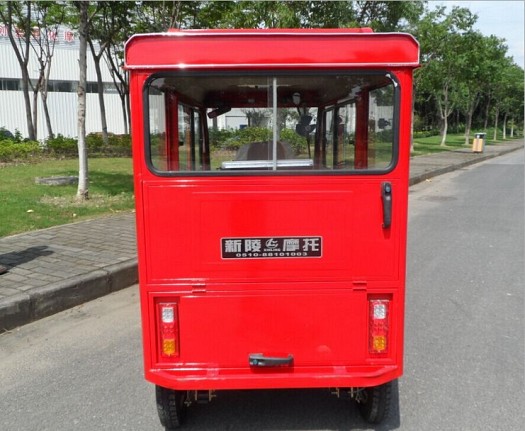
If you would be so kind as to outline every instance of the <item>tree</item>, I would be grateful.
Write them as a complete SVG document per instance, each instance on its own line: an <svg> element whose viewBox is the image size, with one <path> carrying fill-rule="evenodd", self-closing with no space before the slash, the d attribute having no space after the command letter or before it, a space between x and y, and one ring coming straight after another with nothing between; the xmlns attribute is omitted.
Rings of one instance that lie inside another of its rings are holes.
<svg viewBox="0 0 525 431"><path fill-rule="evenodd" d="M33 2L29 1L21 2L7 1L0 4L0 18L7 28L8 36L20 67L22 78L22 90L26 111L26 121L28 132L28 136L30 140L36 140L36 129L34 126L29 90L31 85L28 68L30 52L30 37L32 30L32 10Z"/></svg>
<svg viewBox="0 0 525 431"><path fill-rule="evenodd" d="M89 5L89 1L78 1L75 5L79 13L79 24L78 28L80 45L79 50L79 80L77 93L78 95L78 117L77 121L78 129L78 136L79 178L76 199L79 201L83 201L89 198L88 160L86 141L85 117L86 115L86 94L87 72L87 46L89 19L88 11Z"/></svg>
<svg viewBox="0 0 525 431"><path fill-rule="evenodd" d="M129 133L130 127L130 115L129 92L129 85L127 72L122 67L124 59L124 48L123 43L119 40L115 40L110 43L106 49L106 60L115 86L121 99L122 113L124 119L125 133Z"/></svg>
<svg viewBox="0 0 525 431"><path fill-rule="evenodd" d="M461 98L461 102L457 105L465 117L465 145L469 145L473 116L483 94L488 94L492 85L499 80L506 66L505 61L505 56L507 49L502 40L494 36L487 37L478 32L469 32L462 36L463 42L463 46L467 48L460 57L463 63L459 69L460 75L458 76Z"/></svg>
<svg viewBox="0 0 525 431"><path fill-rule="evenodd" d="M467 9L455 7L447 16L444 7L439 7L433 11L426 14L417 26L415 32L421 46L421 57L422 67L415 74L416 87L419 98L433 99L440 119L441 145L445 145L448 128L448 118L461 100L461 77L465 75L465 68L469 68L468 59L469 48L463 35L471 31L477 17Z"/></svg>
<svg viewBox="0 0 525 431"><path fill-rule="evenodd" d="M272 1L264 2L252 1L220 2L208 1L203 3L196 16L195 25L199 28L215 27L220 28L330 28L369 26L378 31L391 31L399 27L402 23L415 21L423 11L423 1L400 2L380 1Z"/></svg>
<svg viewBox="0 0 525 431"><path fill-rule="evenodd" d="M55 45L59 26L64 22L65 14L65 9L62 4L51 1L43 1L35 3L35 9L33 25L33 30L31 34L31 46L35 54L39 67L39 76L36 83L33 87L33 123L35 131L37 130L37 111L38 94L42 95L41 96L48 135L51 139L54 135L47 103L48 85Z"/></svg>
<svg viewBox="0 0 525 431"><path fill-rule="evenodd" d="M494 104L495 108L494 129L494 135L493 139L497 140L498 121L500 113L503 114L503 139L506 139L507 123L511 122L511 136L514 136L514 126L516 122L523 122L524 96L524 71L518 66L512 63L510 59L506 58L507 63L506 67L502 68L502 72L500 75L500 79L494 89L494 93L495 99Z"/></svg>
<svg viewBox="0 0 525 431"><path fill-rule="evenodd" d="M130 6L128 2L118 2L102 1L98 3L98 11L89 22L90 28L88 35L88 42L94 62L97 79L97 85L101 119L102 137L105 144L107 145L109 141L104 97L104 91L100 61L108 55L108 51L123 27L127 27L127 15ZM118 40L119 43L123 42Z"/></svg>
<svg viewBox="0 0 525 431"><path fill-rule="evenodd" d="M520 67L513 63L508 70L508 79L511 84L512 82L512 89L509 93L509 96L504 105L504 109L508 116L511 126L510 137L514 139L514 132L516 124L520 125L523 130L525 102L525 77L524 70Z"/></svg>

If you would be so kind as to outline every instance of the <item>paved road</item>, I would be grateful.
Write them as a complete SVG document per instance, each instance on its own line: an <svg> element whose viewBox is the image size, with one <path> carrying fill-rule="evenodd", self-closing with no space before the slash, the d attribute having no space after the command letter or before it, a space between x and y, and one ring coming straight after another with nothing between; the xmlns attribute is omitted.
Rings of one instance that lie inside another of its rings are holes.
<svg viewBox="0 0 525 431"><path fill-rule="evenodd" d="M520 430L524 428L524 268L524 187L523 150L416 185L411 190L405 375L399 383L400 412L378 430L433 431ZM78 431L107 430L161 430L156 414L152 386L142 380L140 332L137 290L135 286L39 321L0 336L0 429L8 431L29 430ZM368 430L352 405L332 397L325 391L269 391L239 392L222 393L212 404L191 408L186 430Z"/></svg>
<svg viewBox="0 0 525 431"><path fill-rule="evenodd" d="M401 386L403 422L407 429L436 430L525 430L524 366L525 362L524 329L524 152L520 151L413 186L411 190L410 215L406 352L405 376Z"/></svg>

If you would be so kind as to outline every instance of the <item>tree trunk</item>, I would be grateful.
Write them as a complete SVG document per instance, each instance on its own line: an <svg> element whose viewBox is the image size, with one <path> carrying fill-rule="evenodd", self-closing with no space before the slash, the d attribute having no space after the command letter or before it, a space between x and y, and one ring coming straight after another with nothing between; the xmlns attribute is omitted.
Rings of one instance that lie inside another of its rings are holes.
<svg viewBox="0 0 525 431"><path fill-rule="evenodd" d="M53 139L54 137L51 120L47 103L47 91L41 93L45 120L46 124L47 134L48 139Z"/></svg>
<svg viewBox="0 0 525 431"><path fill-rule="evenodd" d="M28 131L28 136L29 140L35 141L37 139L36 132L33 121L32 106L30 96L29 82L30 80L26 65L25 69L22 69L22 88L24 101L26 109L26 120ZM34 107L36 109L36 102Z"/></svg>
<svg viewBox="0 0 525 431"><path fill-rule="evenodd" d="M490 97L491 93L489 89L488 100L486 106L485 112L484 127L484 131L486 131L488 127L489 116L490 106Z"/></svg>
<svg viewBox="0 0 525 431"><path fill-rule="evenodd" d="M124 133L127 134L129 133L128 126L128 120L126 104L125 95L123 94L119 94L121 99L121 105L123 118L124 126Z"/></svg>
<svg viewBox="0 0 525 431"><path fill-rule="evenodd" d="M446 141L448 129L448 118L451 112L452 112L452 108L449 104L448 84L445 84L445 86L443 89L443 101L440 100L439 97L436 97L436 101L439 114L442 122L440 131L441 139L440 146L446 146Z"/></svg>
<svg viewBox="0 0 525 431"><path fill-rule="evenodd" d="M102 47L99 55L96 54L94 46L90 38L89 44L92 55L94 61L97 78L98 95L100 112L101 120L101 125L102 137L105 147L109 144L106 110L105 109L104 90L103 85L102 74L100 66L100 61L105 48Z"/></svg>
<svg viewBox="0 0 525 431"><path fill-rule="evenodd" d="M48 138L53 139L54 135L50 116L47 102L48 90L48 86L50 74L51 66L51 61L52 55L48 55L47 58L48 60L43 84L41 90L41 94L44 113L46 123L47 131Z"/></svg>
<svg viewBox="0 0 525 431"><path fill-rule="evenodd" d="M32 115L32 122L35 135L35 139L38 138L38 96L40 89L40 78L33 90L33 94Z"/></svg>
<svg viewBox="0 0 525 431"><path fill-rule="evenodd" d="M468 146L470 145L470 136L471 128L472 124L473 110L469 110L467 113L466 119L465 132L465 145Z"/></svg>
<svg viewBox="0 0 525 431"><path fill-rule="evenodd" d="M442 125L440 133L441 133L441 140L440 144L441 146L445 146L446 145L446 141L448 128L448 120L447 116L444 116L442 119Z"/></svg>
<svg viewBox="0 0 525 431"><path fill-rule="evenodd" d="M497 141L497 132L498 122L499 112L499 108L496 107L495 114L494 132L493 139L495 141Z"/></svg>
<svg viewBox="0 0 525 431"><path fill-rule="evenodd" d="M80 45L79 50L79 81L77 95L78 93L78 117L77 121L78 131L79 178L77 193L76 197L77 201L83 201L89 198L88 164L87 149L85 138L86 136L85 124L86 106L86 92L87 70L87 39L88 17L88 11L89 1L80 1L78 4L80 23L79 24L79 41Z"/></svg>
<svg viewBox="0 0 525 431"><path fill-rule="evenodd" d="M507 118L508 114L506 113L504 114L503 123L503 140L505 140L507 136L506 135L507 122Z"/></svg>
<svg viewBox="0 0 525 431"><path fill-rule="evenodd" d="M125 97L127 114L127 121L126 134L132 133L131 132L131 107L129 93L129 87L127 87L127 89L125 93Z"/></svg>

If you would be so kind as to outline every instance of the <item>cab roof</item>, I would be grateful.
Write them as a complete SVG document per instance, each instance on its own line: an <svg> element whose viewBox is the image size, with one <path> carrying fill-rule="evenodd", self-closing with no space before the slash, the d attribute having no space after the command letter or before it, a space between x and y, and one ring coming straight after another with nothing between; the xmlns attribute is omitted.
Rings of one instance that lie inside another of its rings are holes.
<svg viewBox="0 0 525 431"><path fill-rule="evenodd" d="M138 34L131 37L127 42L125 48L125 67L129 70L141 69L184 70L223 69L312 68L370 67L374 68L387 67L419 67L419 45L413 36L405 33L375 33L369 28L355 28L353 29L228 29L206 30L171 30L164 33Z"/></svg>

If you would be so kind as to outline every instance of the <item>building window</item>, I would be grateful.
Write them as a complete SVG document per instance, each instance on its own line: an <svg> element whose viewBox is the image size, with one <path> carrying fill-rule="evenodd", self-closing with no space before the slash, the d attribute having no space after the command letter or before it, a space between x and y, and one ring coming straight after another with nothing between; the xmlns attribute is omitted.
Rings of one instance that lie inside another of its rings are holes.
<svg viewBox="0 0 525 431"><path fill-rule="evenodd" d="M78 85L78 81L49 80L47 84L47 91L52 92L73 93L77 92ZM9 91L22 91L22 80L16 79L0 78L0 90ZM86 93L98 93L98 82L87 82L86 87ZM104 83L103 88L105 93L111 93L116 94L117 92L113 83ZM36 80L32 80L34 86L36 84Z"/></svg>
<svg viewBox="0 0 525 431"><path fill-rule="evenodd" d="M17 79L0 79L0 90L17 91L21 89L21 81Z"/></svg>
<svg viewBox="0 0 525 431"><path fill-rule="evenodd" d="M89 93L98 93L98 83L96 82L87 82L86 88L86 92Z"/></svg>

